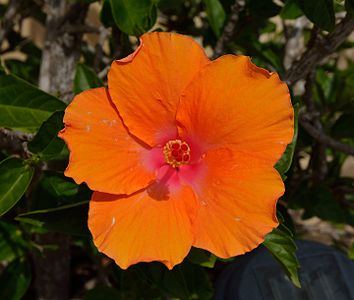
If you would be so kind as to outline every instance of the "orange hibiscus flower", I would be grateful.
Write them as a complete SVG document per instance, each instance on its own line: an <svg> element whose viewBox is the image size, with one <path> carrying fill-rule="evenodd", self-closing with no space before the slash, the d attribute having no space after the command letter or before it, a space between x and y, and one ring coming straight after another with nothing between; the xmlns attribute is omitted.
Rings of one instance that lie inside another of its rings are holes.
<svg viewBox="0 0 354 300"><path fill-rule="evenodd" d="M70 148L70 162L65 174L79 183L84 182L94 191L90 204L88 224L96 246L123 268L138 262L160 261L170 269L184 259L192 246L206 249L223 259L244 253L251 250L264 241L265 235L278 225L275 210L277 200L284 193L284 185L278 173L273 167L291 141L293 134L293 111L287 86L279 80L278 75L257 67L245 56L225 55L213 61L208 59L202 49L190 37L169 33L149 33L142 36L139 48L125 59L113 61L108 77L108 88L97 88L80 93L67 108L64 117L65 128L60 134Z"/></svg>

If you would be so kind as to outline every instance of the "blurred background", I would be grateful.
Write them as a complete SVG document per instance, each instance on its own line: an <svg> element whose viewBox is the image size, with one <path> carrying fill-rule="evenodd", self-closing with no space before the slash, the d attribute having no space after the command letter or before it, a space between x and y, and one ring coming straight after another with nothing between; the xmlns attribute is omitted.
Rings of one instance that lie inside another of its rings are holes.
<svg viewBox="0 0 354 300"><path fill-rule="evenodd" d="M215 283L223 270L233 259L226 261L194 248L184 262L171 272L158 263L140 264L123 271L108 258L98 253L87 230L87 204L92 192L84 185L77 185L63 174L68 158L68 151L62 141L55 136L62 127L63 110L75 95L86 89L105 85L107 72L112 61L130 54L138 46L138 36L148 31L171 31L192 36L204 49L211 59L226 53L249 55L256 65L278 73L289 86L296 115L296 134L292 143L276 166L285 181L286 193L279 201L278 209L283 228L276 232L276 239L269 238L264 245L279 262L290 279L296 284L298 265L295 254L295 239L313 240L330 246L354 261L354 0L104 0L0 0L0 7L0 167L0 299L212 299Z"/></svg>

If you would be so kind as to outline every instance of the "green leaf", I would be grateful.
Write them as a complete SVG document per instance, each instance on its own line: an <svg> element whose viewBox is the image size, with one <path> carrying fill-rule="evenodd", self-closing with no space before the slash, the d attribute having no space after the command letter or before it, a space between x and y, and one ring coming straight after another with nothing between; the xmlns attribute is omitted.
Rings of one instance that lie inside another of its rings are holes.
<svg viewBox="0 0 354 300"><path fill-rule="evenodd" d="M299 263L296 256L296 252L297 248L294 242L292 233L285 226L281 224L278 228L273 229L273 231L266 236L263 244L280 264L290 279L296 287L301 287L297 272L299 267Z"/></svg>
<svg viewBox="0 0 354 300"><path fill-rule="evenodd" d="M281 11L281 7L274 3L273 0L249 0L247 1L246 2L248 7L252 14L258 18L264 18L268 19L269 18L277 15Z"/></svg>
<svg viewBox="0 0 354 300"><path fill-rule="evenodd" d="M333 137L338 138L350 138L354 139L354 113L343 113L338 119L335 123L332 128L332 133Z"/></svg>
<svg viewBox="0 0 354 300"><path fill-rule="evenodd" d="M57 175L49 175L45 174L42 179L40 184L43 189L44 189L51 195L58 198L63 197L68 197L76 195L79 191L79 185L75 184L72 180L66 177Z"/></svg>
<svg viewBox="0 0 354 300"><path fill-rule="evenodd" d="M24 254L24 250L22 250L28 246L22 236L22 234L18 227L10 223L0 220L0 262L5 262L3 261L9 262L13 261L16 257L22 257Z"/></svg>
<svg viewBox="0 0 354 300"><path fill-rule="evenodd" d="M129 35L133 35L138 36L146 32L154 25L156 21L157 15L156 1L152 0L110 0L110 4L112 9L112 13L115 21L120 30L125 33Z"/></svg>
<svg viewBox="0 0 354 300"><path fill-rule="evenodd" d="M335 16L333 0L299 0L299 5L308 19L316 25L322 29L328 31L332 31L335 26Z"/></svg>
<svg viewBox="0 0 354 300"><path fill-rule="evenodd" d="M273 43L262 43L256 38L247 37L248 43L250 42L252 43L245 47L247 47L252 52L254 56L254 63L262 65L267 68L267 64L271 64L274 68L280 72L284 71L282 55L281 53L282 51L281 49L277 49L277 45ZM257 58L261 58L260 62L259 60L258 62ZM266 64L264 66L264 63L268 63Z"/></svg>
<svg viewBox="0 0 354 300"><path fill-rule="evenodd" d="M4 214L12 208L21 198L23 196L29 185L33 176L34 170L31 166L25 164L22 160L15 158L10 158L3 160L0 164L0 216Z"/></svg>
<svg viewBox="0 0 354 300"><path fill-rule="evenodd" d="M30 285L31 281L31 272L29 266L27 262L18 260L12 263L1 273L0 278L0 299L13 300L19 300L23 297Z"/></svg>
<svg viewBox="0 0 354 300"><path fill-rule="evenodd" d="M103 0L102 5L102 7L100 13L100 20L103 25L107 28L107 27L111 27L115 26L115 22L112 13L112 9L110 4L110 0Z"/></svg>
<svg viewBox="0 0 354 300"><path fill-rule="evenodd" d="M219 37L221 33L221 29L222 29L224 24L226 15L224 10L223 7L219 1L220 0L203 0L204 3L206 7L206 10L209 23L216 36Z"/></svg>
<svg viewBox="0 0 354 300"><path fill-rule="evenodd" d="M44 171L38 184L31 197L31 205L29 211L45 210L58 208L67 205L72 204L76 204L80 202L91 198L92 192L88 189L86 185L79 185L75 184L73 180L69 178L64 176L62 172Z"/></svg>
<svg viewBox="0 0 354 300"><path fill-rule="evenodd" d="M286 149L282 156L279 160L275 165L275 169L283 176L289 169L292 163L294 153L296 145L298 134L298 118L299 104L295 104L297 105L294 105L294 135L291 144L287 145Z"/></svg>
<svg viewBox="0 0 354 300"><path fill-rule="evenodd" d="M164 265L157 263L141 264L134 266L143 277L145 279L157 286L162 291L168 295L174 297L184 300L185 299L211 299L212 296L210 283L207 276L205 269L199 266L186 261L181 264L176 266L171 270L168 270Z"/></svg>
<svg viewBox="0 0 354 300"><path fill-rule="evenodd" d="M84 295L84 300L117 300L121 299L120 292L116 289L111 287L103 286L98 286L86 292L85 297Z"/></svg>
<svg viewBox="0 0 354 300"><path fill-rule="evenodd" d="M195 264L197 264L201 266L209 268L213 268L217 260L217 257L214 255L205 250L193 247L189 253L187 257L188 260Z"/></svg>
<svg viewBox="0 0 354 300"><path fill-rule="evenodd" d="M23 80L13 75L7 75L3 73L0 73L0 127L5 127L28 132L35 132L45 120L49 118L52 113L58 110L62 110L66 107L65 103L54 97L40 90Z"/></svg>
<svg viewBox="0 0 354 300"><path fill-rule="evenodd" d="M30 212L18 215L15 219L21 222L34 225L46 230L51 231L64 233L76 235L90 235L87 226L88 201L83 201L73 204L65 205L57 208L45 209Z"/></svg>
<svg viewBox="0 0 354 300"><path fill-rule="evenodd" d="M50 116L41 126L38 132L33 139L28 145L28 150L37 155L39 159L44 161L53 160L59 160L67 158L69 153L67 148L63 140L58 137L58 133L63 127L63 121L64 111L59 111Z"/></svg>
<svg viewBox="0 0 354 300"><path fill-rule="evenodd" d="M280 13L281 18L285 20L288 19L295 19L301 16L303 13L300 7L298 6L297 1L298 0L287 0L285 4Z"/></svg>
<svg viewBox="0 0 354 300"><path fill-rule="evenodd" d="M76 71L74 79L73 88L74 93L77 94L85 90L92 88L100 87L104 86L104 82L100 79L94 71L94 70L87 66L79 63L76 68Z"/></svg>

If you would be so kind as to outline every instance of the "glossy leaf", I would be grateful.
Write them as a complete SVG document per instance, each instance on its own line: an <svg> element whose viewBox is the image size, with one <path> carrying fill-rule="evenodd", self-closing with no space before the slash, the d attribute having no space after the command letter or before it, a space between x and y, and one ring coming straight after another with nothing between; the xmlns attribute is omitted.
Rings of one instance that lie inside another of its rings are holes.
<svg viewBox="0 0 354 300"><path fill-rule="evenodd" d="M31 166L25 164L22 160L15 158L9 158L4 160L0 164L0 216L8 211L19 201L26 191L30 183L33 176L34 170Z"/></svg>
<svg viewBox="0 0 354 300"><path fill-rule="evenodd" d="M216 36L219 37L224 24L226 15L222 5L221 4L219 0L203 0L204 3L206 7L206 11L209 23Z"/></svg>
<svg viewBox="0 0 354 300"><path fill-rule="evenodd" d="M297 248L295 242L294 243L292 232L283 225L279 225L279 227L275 229L265 237L263 244L280 264L295 286L300 287L301 285L298 277L298 273L299 263L296 256L296 252Z"/></svg>
<svg viewBox="0 0 354 300"><path fill-rule="evenodd" d="M46 230L51 231L64 233L76 235L90 235L87 226L88 201L84 201L73 204L65 205L57 208L45 209L30 212L18 215L15 220L25 223L34 225Z"/></svg>
<svg viewBox="0 0 354 300"><path fill-rule="evenodd" d="M303 13L297 2L299 0L287 0L285 3L285 4L280 13L280 15L282 19L295 19L301 16Z"/></svg>
<svg viewBox="0 0 354 300"><path fill-rule="evenodd" d="M43 161L54 160L58 160L65 159L68 155L68 150L63 140L58 137L58 133L63 127L63 121L64 111L57 111L51 117L43 123L38 132L31 142L28 144L28 148L32 153L37 154L38 158Z"/></svg>
<svg viewBox="0 0 354 300"><path fill-rule="evenodd" d="M62 110L66 107L65 103L55 97L40 90L23 80L13 75L8 75L0 72L0 127L5 127L28 132L34 132L41 126L42 122L49 118L52 113L58 110Z"/></svg>
<svg viewBox="0 0 354 300"><path fill-rule="evenodd" d="M83 91L91 88L102 87L104 84L102 80L98 77L94 70L87 66L83 64L78 64L76 68L76 71L74 79L73 88L74 93L77 94Z"/></svg>
<svg viewBox="0 0 354 300"><path fill-rule="evenodd" d="M133 35L138 36L146 32L154 25L156 21L157 15L156 1L152 0L110 0L112 11L113 16L116 23L120 30L129 35Z"/></svg>
<svg viewBox="0 0 354 300"><path fill-rule="evenodd" d="M333 31L335 24L335 16L333 0L299 0L299 5L303 11L307 18L320 28L327 31Z"/></svg>
<svg viewBox="0 0 354 300"><path fill-rule="evenodd" d="M289 169L292 163L294 153L297 141L298 133L298 118L299 104L295 104L297 105L294 105L294 134L293 139L291 144L287 145L287 147L285 151L282 156L276 164L275 167L278 172L283 176Z"/></svg>
<svg viewBox="0 0 354 300"><path fill-rule="evenodd" d="M187 257L188 260L195 264L197 264L201 266L209 268L213 268L217 260L217 257L214 255L205 250L193 247L190 251Z"/></svg>
<svg viewBox="0 0 354 300"><path fill-rule="evenodd" d="M13 300L20 300L26 292L31 282L31 272L28 263L24 261L17 260L7 266L5 270L1 273L0 278L0 299Z"/></svg>
<svg viewBox="0 0 354 300"><path fill-rule="evenodd" d="M49 194L55 197L68 197L76 195L79 191L79 185L78 185L69 178L68 177L60 176L60 174L56 175L49 175L45 174L42 179L40 184L42 188L46 190Z"/></svg>

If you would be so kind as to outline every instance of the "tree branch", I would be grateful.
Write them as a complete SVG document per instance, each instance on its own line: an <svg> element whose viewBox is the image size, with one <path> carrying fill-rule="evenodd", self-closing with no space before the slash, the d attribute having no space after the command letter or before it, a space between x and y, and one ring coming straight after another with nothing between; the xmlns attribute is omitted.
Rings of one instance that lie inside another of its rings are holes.
<svg viewBox="0 0 354 300"><path fill-rule="evenodd" d="M327 163L326 146L325 144L320 142L315 139L315 143L312 147L312 153L310 162L309 167L313 170L312 175L315 180L322 181L325 177L328 171ZM320 113L316 109L315 104L313 100L313 86L315 82L316 73L314 68L308 75L306 79L305 88L305 92L303 98L307 108L307 114L311 119L311 123L313 124L314 128L323 133L323 127L320 118ZM318 29L314 28L309 43L315 42L317 34L317 30Z"/></svg>
<svg viewBox="0 0 354 300"><path fill-rule="evenodd" d="M4 128L0 128L0 149L9 152L9 153L18 155L23 158L27 158L29 157L29 153L27 149L26 142L31 139L31 135L28 135L20 132L9 130Z"/></svg>
<svg viewBox="0 0 354 300"><path fill-rule="evenodd" d="M67 33L70 34L77 34L90 33L94 33L98 34L100 32L98 28L93 26L83 24L67 25L69 24L65 25L58 30L58 35Z"/></svg>
<svg viewBox="0 0 354 300"><path fill-rule="evenodd" d="M305 129L307 133L311 136L317 141L328 146L329 147L335 150L345 153L349 155L354 156L354 148L351 146L337 141L324 133L323 131L316 128L311 123L311 116L310 116L305 113L300 113L299 116L299 122L301 126Z"/></svg>
<svg viewBox="0 0 354 300"><path fill-rule="evenodd" d="M324 58L334 52L339 45L344 42L347 37L354 29L354 20L347 15L336 27L334 31L325 37L320 39L318 35L319 31L316 27L313 28L310 39L307 45L307 49L303 54L299 60L292 65L285 75L285 79L288 84L292 85L301 79L306 78L305 91L303 98L307 109L307 113L299 113L299 124L305 129L309 135L313 137L317 143L317 147L313 148L319 153L314 157L319 179L324 178L327 168L326 164L325 149L323 145L350 155L354 155L354 148L349 145L339 142L325 134L319 117L320 113L316 109L315 105L312 98L312 89L315 78L315 71L317 64L321 62Z"/></svg>
<svg viewBox="0 0 354 300"><path fill-rule="evenodd" d="M239 19L239 15L240 13L243 9L245 5L245 1L243 0L235 0L235 2L231 7L231 11L229 19L226 25L225 26L223 31L215 46L213 57L215 58L223 54L226 44L227 44L231 41L235 34L236 25Z"/></svg>
<svg viewBox="0 0 354 300"><path fill-rule="evenodd" d="M288 71L285 76L285 81L290 85L292 85L298 81L304 78L326 57L331 54L341 45L354 29L354 18L347 15L336 27L333 32L329 34L325 37L321 39L318 39L311 44L303 54L299 60L294 63Z"/></svg>

